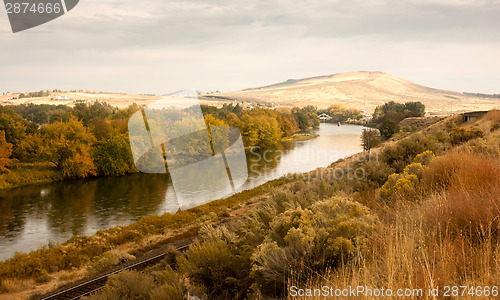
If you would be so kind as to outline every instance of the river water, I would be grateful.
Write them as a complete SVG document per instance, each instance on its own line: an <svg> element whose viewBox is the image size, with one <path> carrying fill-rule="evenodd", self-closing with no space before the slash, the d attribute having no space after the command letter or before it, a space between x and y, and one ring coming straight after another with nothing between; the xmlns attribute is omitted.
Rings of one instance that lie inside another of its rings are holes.
<svg viewBox="0 0 500 300"><path fill-rule="evenodd" d="M126 176L87 179L28 186L0 191L0 260L11 257L16 251L28 252L48 243L62 242L76 235L89 235L99 230L121 225L127 225L146 215L161 214L172 209L169 204L175 195L169 176L160 174L134 174ZM252 149L248 151L247 156L249 171L249 178L239 190L250 189L271 180L293 173L301 173L327 166L339 159L361 151L360 137L363 126L322 124L316 132L320 136L312 140L281 143L274 149Z"/></svg>

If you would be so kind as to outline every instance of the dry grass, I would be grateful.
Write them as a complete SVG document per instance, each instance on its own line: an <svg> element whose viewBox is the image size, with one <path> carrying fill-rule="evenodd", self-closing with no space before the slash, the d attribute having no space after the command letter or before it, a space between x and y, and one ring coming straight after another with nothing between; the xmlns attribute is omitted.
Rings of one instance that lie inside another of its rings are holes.
<svg viewBox="0 0 500 300"><path fill-rule="evenodd" d="M364 257L359 256L356 262L328 272L311 280L303 285L297 285L302 288L320 289L324 286L333 287L339 289L361 286L373 289L388 288L395 292L399 289L422 289L423 296L413 295L404 299L433 299L427 295L429 288L439 287L439 294L443 295L445 286L498 286L500 275L500 245L488 234L477 243L471 243L471 237L466 235L459 237L455 237L435 231L429 231L424 224L425 215L423 207L413 206L407 206L394 212L395 218L393 223L384 225L383 229L373 240L374 247L371 254ZM327 297L315 296L306 299L322 299ZM375 299L368 295L359 299ZM390 299L399 297L386 297Z"/></svg>
<svg viewBox="0 0 500 300"><path fill-rule="evenodd" d="M482 191L500 183L500 162L471 152L453 152L445 156L436 158L429 166L429 170L425 173L424 180L426 186L430 187L434 192L438 192L444 189L461 189L465 191Z"/></svg>
<svg viewBox="0 0 500 300"><path fill-rule="evenodd" d="M322 287L327 286L342 290L361 286L373 289L391 289L394 293L399 289L422 290L422 295L413 294L405 299L434 299L443 298L446 286L491 287L500 285L500 164L497 158L484 156L466 151L457 151L435 159L424 174L422 187L425 191L418 202L410 202L400 199L391 206L380 209L377 213L384 221L381 229L373 238L371 252L367 255L359 255L355 261L311 278L306 283L290 282L288 287L295 285L304 289L317 289L317 296L301 298L318 299L328 298L318 294ZM480 297L466 294L459 299L498 299L498 296ZM440 297L429 296L428 290L438 287ZM378 297L363 294L359 298L364 299L373 299ZM392 296L387 299L399 298Z"/></svg>
<svg viewBox="0 0 500 300"><path fill-rule="evenodd" d="M35 283L32 279L27 280L13 279L5 279L0 282L0 291L7 293L16 293L35 288Z"/></svg>
<svg viewBox="0 0 500 300"><path fill-rule="evenodd" d="M487 120L491 122L499 122L500 120L500 110L498 109L494 109L490 111L482 118L485 120Z"/></svg>

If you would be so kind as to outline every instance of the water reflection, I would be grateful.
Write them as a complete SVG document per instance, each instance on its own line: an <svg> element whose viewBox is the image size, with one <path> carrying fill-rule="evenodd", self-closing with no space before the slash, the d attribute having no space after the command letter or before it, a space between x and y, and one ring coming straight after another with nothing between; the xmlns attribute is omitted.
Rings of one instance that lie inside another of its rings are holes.
<svg viewBox="0 0 500 300"><path fill-rule="evenodd" d="M169 177L164 174L135 174L130 176L69 181L49 184L28 186L4 191L0 191L0 258L7 258L16 251L28 251L50 241L64 241L74 235L91 234L98 230L124 224L128 224L142 216L158 212L165 198L166 191L169 185Z"/></svg>
<svg viewBox="0 0 500 300"><path fill-rule="evenodd" d="M127 225L145 215L160 214L166 211L177 210L168 203L176 203L174 188L167 174L134 174L128 176L69 181L49 184L28 186L10 190L0 191L0 259L8 258L16 251L26 252L49 242L64 241L75 235L92 234L98 230L120 225ZM289 173L299 173L327 166L338 159L361 151L359 139L362 127L358 126L339 126L323 123L318 131L319 137L313 140L284 143L273 149L254 149L247 151L248 171L248 180L239 190L248 189Z"/></svg>

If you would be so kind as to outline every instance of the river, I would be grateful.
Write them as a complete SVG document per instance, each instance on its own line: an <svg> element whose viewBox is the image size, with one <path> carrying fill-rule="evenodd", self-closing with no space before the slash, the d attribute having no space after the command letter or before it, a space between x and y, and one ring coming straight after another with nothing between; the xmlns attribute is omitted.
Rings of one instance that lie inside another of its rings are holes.
<svg viewBox="0 0 500 300"><path fill-rule="evenodd" d="M75 235L90 235L99 230L121 225L127 225L146 215L161 214L170 210L168 198L175 197L171 182L166 174L134 174L126 176L76 180L28 186L0 191L0 260L11 257L16 251L27 252L49 243L63 242ZM249 169L249 178L240 190L249 189L287 174L305 172L330 165L334 161L361 151L360 137L363 126L323 124L315 132L320 135L315 139L282 143L274 149L259 150L253 149L248 151L247 158Z"/></svg>

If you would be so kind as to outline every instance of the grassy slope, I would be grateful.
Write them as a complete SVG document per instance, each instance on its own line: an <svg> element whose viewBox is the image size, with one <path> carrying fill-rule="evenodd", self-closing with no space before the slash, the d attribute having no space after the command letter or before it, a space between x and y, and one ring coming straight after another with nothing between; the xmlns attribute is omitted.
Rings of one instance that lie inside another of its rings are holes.
<svg viewBox="0 0 500 300"><path fill-rule="evenodd" d="M440 297L446 292L444 286L491 287L500 285L500 226L498 220L500 213L500 130L490 131L492 124L500 124L500 111L494 111L473 123L461 123L459 118L449 118L422 131L426 135L433 134L445 128L450 120L467 129L480 128L485 132L485 138L473 140L465 144L446 151L432 163L426 173L428 180L420 192L410 202L407 195L398 195L387 205L377 204L376 195L363 195L356 200L371 204L371 210L378 215L381 221L381 228L373 238L371 252L352 263L311 277L302 287L321 289L324 285L338 289L361 286L381 289L422 289L426 294L429 288L439 288ZM443 176L451 176L451 181L443 188L430 188ZM477 295L470 295L468 290L460 299L478 299ZM433 299L425 295L406 297L408 299ZM483 299L499 299L491 294ZM306 299L324 299L318 296ZM366 299L375 299L369 295Z"/></svg>

